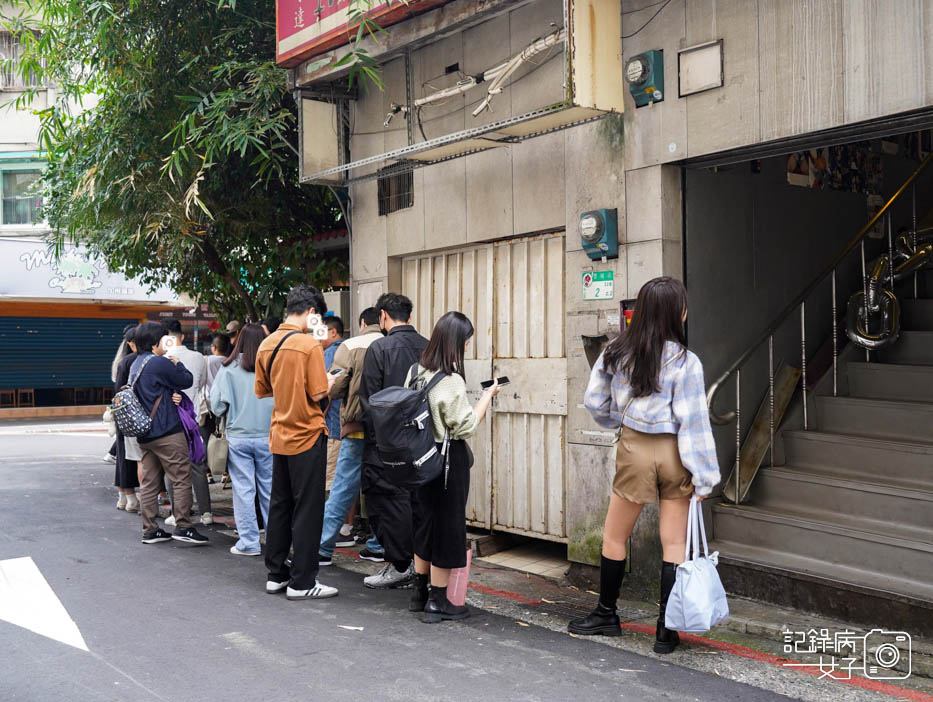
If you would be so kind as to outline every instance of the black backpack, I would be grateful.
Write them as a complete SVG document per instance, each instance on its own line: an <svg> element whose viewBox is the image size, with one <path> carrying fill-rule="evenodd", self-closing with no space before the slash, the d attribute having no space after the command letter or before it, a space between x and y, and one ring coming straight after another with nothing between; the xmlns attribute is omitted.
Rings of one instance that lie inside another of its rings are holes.
<svg viewBox="0 0 933 702"><path fill-rule="evenodd" d="M426 484L437 478L445 470L447 454L448 435L439 450L433 435L428 392L447 375L440 371L420 389L414 388L418 366L417 362L411 369L411 379L407 387L392 386L373 394L369 399L369 410L374 428L378 454L385 469L383 474L387 480L398 487L410 490Z"/></svg>

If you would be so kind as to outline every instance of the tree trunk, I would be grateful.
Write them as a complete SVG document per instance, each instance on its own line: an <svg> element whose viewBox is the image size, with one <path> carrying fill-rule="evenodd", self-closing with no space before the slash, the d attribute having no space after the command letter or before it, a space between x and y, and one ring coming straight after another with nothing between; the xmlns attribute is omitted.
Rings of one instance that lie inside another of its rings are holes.
<svg viewBox="0 0 933 702"><path fill-rule="evenodd" d="M250 321L259 322L259 316L256 308L248 293L239 280L229 269L222 259L208 234L201 239L205 262L212 271L224 278L231 287L245 303Z"/></svg>

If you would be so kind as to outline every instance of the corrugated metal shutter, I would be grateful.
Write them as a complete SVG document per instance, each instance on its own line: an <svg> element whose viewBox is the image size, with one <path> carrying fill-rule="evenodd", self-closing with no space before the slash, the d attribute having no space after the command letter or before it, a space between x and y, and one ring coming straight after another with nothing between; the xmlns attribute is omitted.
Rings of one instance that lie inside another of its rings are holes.
<svg viewBox="0 0 933 702"><path fill-rule="evenodd" d="M566 541L565 508L565 429L567 410L567 360L565 354L564 235L560 233L505 241L448 252L403 259L403 291L414 303L413 323L423 335L429 336L436 320L448 310L460 310L472 319L476 333L465 360L466 381L472 403L479 397L479 382L494 375L508 375L512 383L500 393L492 419L483 423L471 442L475 457L466 520L472 525L557 541Z"/></svg>
<svg viewBox="0 0 933 702"><path fill-rule="evenodd" d="M125 326L138 320L130 319L34 318L0 317L0 389L38 389L112 386L110 368Z"/></svg>
<svg viewBox="0 0 933 702"><path fill-rule="evenodd" d="M468 392L471 402L475 402L481 393L479 383L492 376L493 318L493 250L491 245L482 245L453 252L405 259L403 263L403 291L414 303L413 323L421 335L429 337L437 320L447 311L458 310L467 315L473 323L475 331L473 341L465 354L465 369ZM491 486L491 422L482 423L476 435L469 442L474 453L474 465L471 471L471 488L467 505L467 521L472 525L487 528L492 527L490 506Z"/></svg>

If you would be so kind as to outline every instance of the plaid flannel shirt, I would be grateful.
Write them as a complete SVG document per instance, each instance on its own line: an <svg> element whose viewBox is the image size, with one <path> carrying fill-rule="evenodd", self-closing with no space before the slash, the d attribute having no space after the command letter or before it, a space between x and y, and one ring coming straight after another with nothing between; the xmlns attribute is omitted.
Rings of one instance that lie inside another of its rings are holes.
<svg viewBox="0 0 933 702"><path fill-rule="evenodd" d="M654 434L667 433L676 435L682 464L691 474L695 492L702 496L708 495L721 478L707 407L703 369L699 357L674 342L667 342L662 359L662 367L659 378L660 391L649 396L632 399L628 379L621 373L610 373L603 367L603 354L599 357L592 370L584 398L585 407L600 426L617 429L623 424L637 431ZM622 414L628 404L624 419Z"/></svg>

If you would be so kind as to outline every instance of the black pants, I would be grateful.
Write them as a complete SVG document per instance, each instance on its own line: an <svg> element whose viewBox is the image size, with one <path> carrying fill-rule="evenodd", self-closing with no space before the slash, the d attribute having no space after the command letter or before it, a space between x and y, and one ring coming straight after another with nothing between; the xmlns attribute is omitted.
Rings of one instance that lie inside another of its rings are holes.
<svg viewBox="0 0 933 702"><path fill-rule="evenodd" d="M323 433L311 449L296 455L273 454L273 472L268 523L266 527L266 550L265 560L270 580L277 582L288 581L293 589L304 590L314 587L319 567L318 552L323 524L326 459L326 437ZM291 570L285 564L291 547L294 551Z"/></svg>
<svg viewBox="0 0 933 702"><path fill-rule="evenodd" d="M435 567L449 569L460 568L466 566L466 506L470 484L470 469L472 461L466 442L461 440L452 440L449 445L450 464L446 479L443 473L433 481L418 489L418 498L423 508L423 517L415 536L416 545L415 552L421 559L428 561Z"/></svg>
<svg viewBox="0 0 933 702"><path fill-rule="evenodd" d="M362 487L366 500L367 515L372 529L385 552L385 560L401 568L411 562L415 551L414 535L422 520L422 511L416 492L399 488L384 479L382 466L364 463L362 470Z"/></svg>

